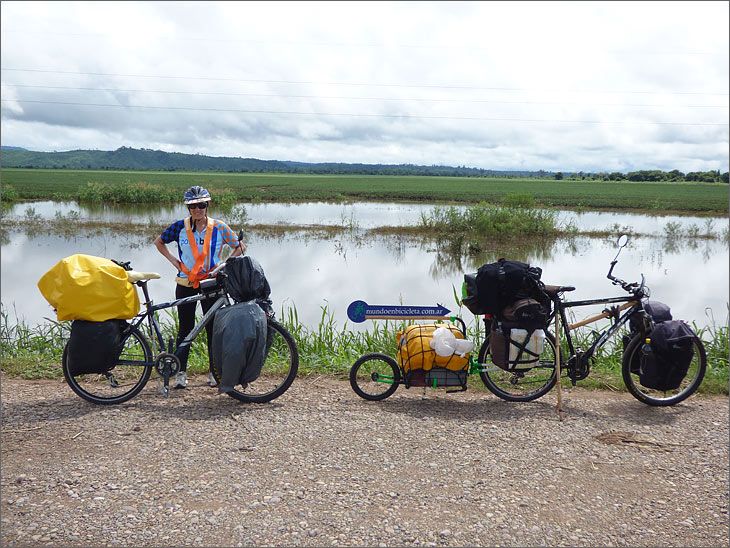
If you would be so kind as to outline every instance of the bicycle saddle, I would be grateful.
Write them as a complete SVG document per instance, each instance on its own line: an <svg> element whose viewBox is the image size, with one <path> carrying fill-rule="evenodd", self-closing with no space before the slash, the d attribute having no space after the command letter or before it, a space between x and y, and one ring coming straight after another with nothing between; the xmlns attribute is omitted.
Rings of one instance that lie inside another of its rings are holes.
<svg viewBox="0 0 730 548"><path fill-rule="evenodd" d="M126 272L129 282L132 283L154 279L158 279L161 277L158 273L150 272L140 272L131 270Z"/></svg>
<svg viewBox="0 0 730 548"><path fill-rule="evenodd" d="M577 288L570 286L544 285L543 291L548 295L552 297L557 296L558 293L565 292L573 291Z"/></svg>

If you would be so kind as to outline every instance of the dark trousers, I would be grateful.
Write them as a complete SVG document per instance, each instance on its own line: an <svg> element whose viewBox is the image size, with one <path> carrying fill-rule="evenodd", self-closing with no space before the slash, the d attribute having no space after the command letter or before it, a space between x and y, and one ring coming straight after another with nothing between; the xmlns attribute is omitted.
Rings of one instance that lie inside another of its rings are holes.
<svg viewBox="0 0 730 548"><path fill-rule="evenodd" d="M176 345L179 345L192 330L195 324L195 314L197 302L180 305L178 307L179 328ZM191 287L187 287L177 284L175 293L176 299L179 299L199 294L201 290ZM209 366L212 365L212 357L211 346L213 323L212 321L206 325ZM181 362L181 370L186 372L190 346L178 351L177 354ZM216 300L212 298L208 298L200 301L204 315L209 310Z"/></svg>

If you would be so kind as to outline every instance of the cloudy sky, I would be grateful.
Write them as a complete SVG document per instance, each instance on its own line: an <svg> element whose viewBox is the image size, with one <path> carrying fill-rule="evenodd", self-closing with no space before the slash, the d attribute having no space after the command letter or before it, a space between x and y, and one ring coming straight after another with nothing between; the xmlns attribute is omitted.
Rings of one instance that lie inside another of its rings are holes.
<svg viewBox="0 0 730 548"><path fill-rule="evenodd" d="M137 2L5 2L1 2L2 144L38 150L113 149L124 146L213 155L304 161L440 164L510 170L627 171L638 169L728 170L729 2Z"/></svg>

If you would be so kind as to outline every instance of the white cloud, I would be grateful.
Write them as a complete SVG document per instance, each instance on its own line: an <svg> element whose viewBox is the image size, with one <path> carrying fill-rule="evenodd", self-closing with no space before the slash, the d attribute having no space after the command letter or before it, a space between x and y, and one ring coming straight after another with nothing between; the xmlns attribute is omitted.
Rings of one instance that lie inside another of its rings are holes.
<svg viewBox="0 0 730 548"><path fill-rule="evenodd" d="M45 150L129 146L281 160L468 165L493 169L576 170L679 169L685 171L728 168L728 6L727 2L178 2L3 2L2 33L2 144Z"/></svg>

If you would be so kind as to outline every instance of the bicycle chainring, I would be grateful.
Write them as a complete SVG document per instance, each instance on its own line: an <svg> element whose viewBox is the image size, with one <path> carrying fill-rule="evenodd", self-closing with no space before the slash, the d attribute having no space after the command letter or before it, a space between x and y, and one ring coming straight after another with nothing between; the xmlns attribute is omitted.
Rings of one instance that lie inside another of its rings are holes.
<svg viewBox="0 0 730 548"><path fill-rule="evenodd" d="M161 352L155 359L155 369L160 376L169 378L178 373L181 369L181 364L179 359L175 354L167 352Z"/></svg>
<svg viewBox="0 0 730 548"><path fill-rule="evenodd" d="M590 369L590 363L591 357L582 352L578 352L568 360L568 376L574 384L577 381L585 379L589 375Z"/></svg>

